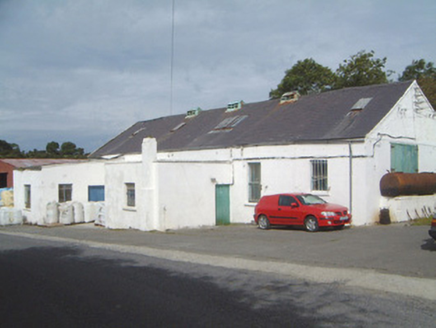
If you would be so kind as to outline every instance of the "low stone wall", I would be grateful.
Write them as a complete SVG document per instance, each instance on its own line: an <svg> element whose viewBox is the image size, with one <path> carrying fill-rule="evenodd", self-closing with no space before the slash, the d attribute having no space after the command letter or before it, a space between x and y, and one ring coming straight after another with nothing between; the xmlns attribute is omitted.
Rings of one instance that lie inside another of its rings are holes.
<svg viewBox="0 0 436 328"><path fill-rule="evenodd" d="M428 217L434 212L436 212L436 194L433 195L415 196L382 197L380 204L380 208L381 212L384 211L389 210L390 222L404 222L420 218Z"/></svg>

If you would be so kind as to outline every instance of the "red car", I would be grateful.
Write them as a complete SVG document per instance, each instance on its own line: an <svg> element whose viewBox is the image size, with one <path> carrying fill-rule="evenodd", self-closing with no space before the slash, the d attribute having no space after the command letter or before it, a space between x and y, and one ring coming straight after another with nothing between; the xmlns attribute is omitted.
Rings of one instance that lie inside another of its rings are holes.
<svg viewBox="0 0 436 328"><path fill-rule="evenodd" d="M267 229L274 225L298 225L303 226L309 231L313 232L318 231L320 227L332 227L340 229L346 224L351 222L351 215L346 207L339 205L328 203L316 195L300 193L301 194L282 194L263 196L255 207L255 211L254 218L260 229Z"/></svg>

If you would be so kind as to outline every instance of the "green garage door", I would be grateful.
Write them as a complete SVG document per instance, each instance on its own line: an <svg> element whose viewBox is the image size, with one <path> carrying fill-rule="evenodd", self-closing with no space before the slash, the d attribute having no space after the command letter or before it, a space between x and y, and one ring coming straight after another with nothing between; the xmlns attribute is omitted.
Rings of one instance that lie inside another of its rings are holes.
<svg viewBox="0 0 436 328"><path fill-rule="evenodd" d="M230 187L229 185L216 185L216 225L226 225L230 224L230 197L229 193Z"/></svg>

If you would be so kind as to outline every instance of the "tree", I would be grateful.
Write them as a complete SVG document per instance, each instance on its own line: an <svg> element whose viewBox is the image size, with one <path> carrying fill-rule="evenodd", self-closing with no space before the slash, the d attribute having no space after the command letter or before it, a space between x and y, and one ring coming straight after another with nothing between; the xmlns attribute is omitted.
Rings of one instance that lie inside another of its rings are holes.
<svg viewBox="0 0 436 328"><path fill-rule="evenodd" d="M317 63L311 58L302 61L298 61L293 67L285 72L285 76L277 87L277 89L271 90L270 95L269 93L270 98L280 98L285 92L296 91L303 95L314 92L318 93L330 89L330 88L334 81L334 73L327 67L325 67Z"/></svg>
<svg viewBox="0 0 436 328"><path fill-rule="evenodd" d="M48 143L47 142L46 151L48 156L51 157L59 157L60 152L59 149L59 143L53 141Z"/></svg>
<svg viewBox="0 0 436 328"><path fill-rule="evenodd" d="M424 78L431 78L436 79L436 69L432 61L427 63L423 58L419 60L413 60L411 65L407 66L402 74L399 79L401 81L405 81Z"/></svg>
<svg viewBox="0 0 436 328"><path fill-rule="evenodd" d="M63 156L61 157L76 158L80 158L84 157L84 149L82 148L77 148L75 144L71 142L64 142L63 144L62 142L60 154Z"/></svg>
<svg viewBox="0 0 436 328"><path fill-rule="evenodd" d="M335 89L338 89L347 87L362 86L376 84L388 83L388 77L391 73L387 74L384 70L385 65L387 60L386 57L382 59L374 58L374 51L367 52L361 51L352 56L348 60L344 60L344 63L339 65L339 67L336 72L336 78Z"/></svg>
<svg viewBox="0 0 436 328"><path fill-rule="evenodd" d="M425 95L435 110L436 108L436 69L432 61L427 63L423 58L419 60L413 60L411 65L407 66L403 73L399 78L399 81L417 80L417 81Z"/></svg>
<svg viewBox="0 0 436 328"><path fill-rule="evenodd" d="M11 144L4 140L0 140L0 157L3 158L19 158L23 157L23 155L18 145L13 143Z"/></svg>

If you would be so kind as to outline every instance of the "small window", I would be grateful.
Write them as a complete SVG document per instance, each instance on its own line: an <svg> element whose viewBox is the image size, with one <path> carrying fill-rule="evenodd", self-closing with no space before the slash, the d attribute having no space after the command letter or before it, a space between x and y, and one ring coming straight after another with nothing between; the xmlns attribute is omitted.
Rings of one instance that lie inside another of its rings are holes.
<svg viewBox="0 0 436 328"><path fill-rule="evenodd" d="M259 163L249 163L249 202L258 202L261 196L261 164Z"/></svg>
<svg viewBox="0 0 436 328"><path fill-rule="evenodd" d="M59 184L59 203L62 203L67 202L72 200L72 184Z"/></svg>
<svg viewBox="0 0 436 328"><path fill-rule="evenodd" d="M135 184L133 183L127 183L125 184L126 188L126 205L129 207L135 207Z"/></svg>
<svg viewBox="0 0 436 328"><path fill-rule="evenodd" d="M31 186L29 185L24 185L24 193L25 207L26 209L30 209L31 207Z"/></svg>
<svg viewBox="0 0 436 328"><path fill-rule="evenodd" d="M105 200L104 195L104 190L105 192L104 186L97 185L95 186L88 186L88 201L93 202L103 201Z"/></svg>
<svg viewBox="0 0 436 328"><path fill-rule="evenodd" d="M314 191L327 191L328 189L328 181L327 160L312 160L311 162L312 170L311 185L311 189Z"/></svg>

